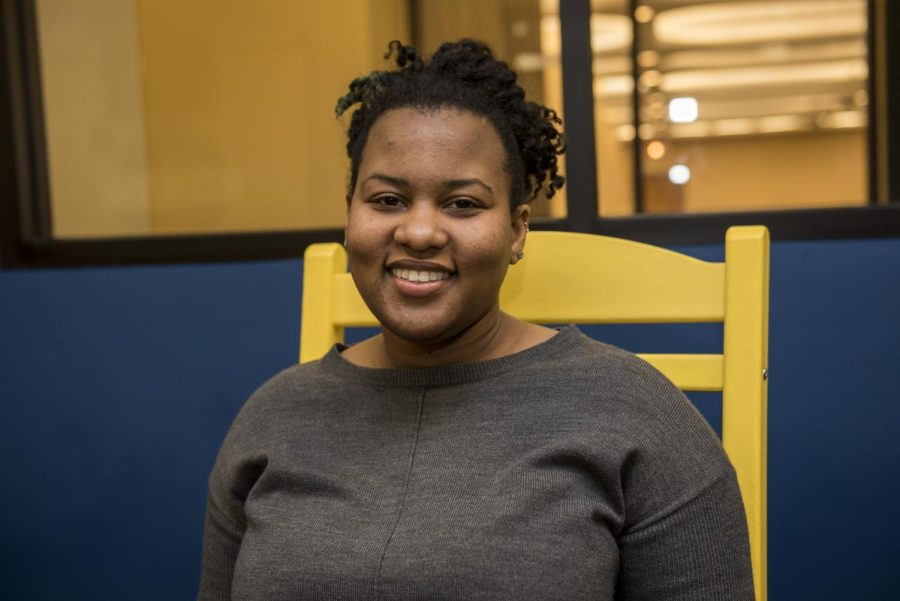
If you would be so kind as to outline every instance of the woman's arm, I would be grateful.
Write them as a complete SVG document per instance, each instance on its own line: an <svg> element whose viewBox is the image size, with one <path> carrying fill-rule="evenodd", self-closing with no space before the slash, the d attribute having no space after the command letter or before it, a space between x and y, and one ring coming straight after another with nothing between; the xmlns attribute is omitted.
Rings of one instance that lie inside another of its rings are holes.
<svg viewBox="0 0 900 601"><path fill-rule="evenodd" d="M754 596L746 520L734 472L729 470L692 498L651 519L635 526L620 537L620 570L616 599L622 601L688 601L753 601Z"/></svg>
<svg viewBox="0 0 900 601"><path fill-rule="evenodd" d="M235 565L243 536L243 529L233 524L216 506L210 494L207 501L206 515L204 528L202 570L200 585L197 597L197 601L231 601L231 584Z"/></svg>

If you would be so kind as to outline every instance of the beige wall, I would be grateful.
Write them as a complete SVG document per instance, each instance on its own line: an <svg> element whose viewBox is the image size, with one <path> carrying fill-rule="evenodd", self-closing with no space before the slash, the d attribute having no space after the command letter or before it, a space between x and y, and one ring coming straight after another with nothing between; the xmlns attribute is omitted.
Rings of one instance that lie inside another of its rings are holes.
<svg viewBox="0 0 900 601"><path fill-rule="evenodd" d="M161 0L139 1L144 65L150 176L152 228L155 233L312 228L343 225L346 175L343 125L334 118L334 104L352 78L384 64L380 59L390 38L406 37L404 2L391 0L307 1Z"/></svg>
<svg viewBox="0 0 900 601"><path fill-rule="evenodd" d="M430 55L443 42L456 40L462 37L467 37L489 42L497 56L508 57L508 27L506 2L495 0L420 0L419 5L419 33L421 38L418 42L423 52Z"/></svg>
<svg viewBox="0 0 900 601"><path fill-rule="evenodd" d="M390 38L408 39L406 5L403 0L288 1L154 0L38 0L38 10L54 229L57 237L82 237L311 228L343 225L345 189L344 124L334 118L334 104L352 78L384 65L382 58Z"/></svg>
<svg viewBox="0 0 900 601"><path fill-rule="evenodd" d="M136 12L134 0L39 0L36 4L40 41L40 51L54 236L63 238L144 234L150 229L146 149Z"/></svg>
<svg viewBox="0 0 900 601"><path fill-rule="evenodd" d="M867 199L867 179L866 140L864 131L856 130L770 136L751 138L725 138L677 144L669 155L676 160L682 153L692 170L692 179L684 188L684 211L742 210L864 205Z"/></svg>
<svg viewBox="0 0 900 601"><path fill-rule="evenodd" d="M618 125L606 119L606 112L598 102L595 106L595 135L597 168L598 210L603 217L613 217L633 214L635 205L634 198L634 175L633 142L623 142L619 140Z"/></svg>

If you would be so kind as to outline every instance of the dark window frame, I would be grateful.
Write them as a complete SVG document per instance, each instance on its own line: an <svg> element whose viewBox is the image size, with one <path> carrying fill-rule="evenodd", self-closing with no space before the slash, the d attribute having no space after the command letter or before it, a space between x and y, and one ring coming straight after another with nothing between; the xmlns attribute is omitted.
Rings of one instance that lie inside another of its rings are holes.
<svg viewBox="0 0 900 601"><path fill-rule="evenodd" d="M869 0L867 9L870 25L868 37L870 71L869 138L869 205L860 207L774 210L688 214L640 214L625 217L605 218L596 215L597 200L593 112L593 79L590 63L590 0L567 0L560 3L562 43L564 113L569 123L578 123L578 127L567 129L568 147L566 169L569 177L568 196L569 222L566 229L621 237L658 244L721 243L728 226L759 224L767 226L775 240L801 239L859 238L900 236L900 40L887 35L886 31L900 31L900 4L884 0ZM640 170L636 167L634 185L637 205L640 209L642 180ZM886 153L878 170L878 145L884 144ZM636 166L641 164L640 147L635 143ZM881 112L876 101L883 93L884 99ZM630 0L631 15L639 2ZM879 196L884 196L885 204L875 204ZM884 179L879 183L876 173Z"/></svg>
<svg viewBox="0 0 900 601"><path fill-rule="evenodd" d="M723 240L725 231L730 225L761 224L768 226L774 239L814 239L900 236L900 39L891 40L885 31L900 31L900 5L884 0L869 0L869 22L879 27L870 27L870 124L884 124L884 128L870 127L870 198L884 197L889 204L847 208L636 216L609 218L598 217L589 19L590 0L567 0L560 2L564 111L568 121L580 126L568 129L567 176L567 218L536 221L534 229L552 229L612 235L657 244L717 243ZM0 0L0 265L4 268L257 260L301 257L309 243L341 241L344 232L340 228L252 233L77 239L53 239L52 231L34 0ZM640 190L639 173L636 169L636 190Z"/></svg>

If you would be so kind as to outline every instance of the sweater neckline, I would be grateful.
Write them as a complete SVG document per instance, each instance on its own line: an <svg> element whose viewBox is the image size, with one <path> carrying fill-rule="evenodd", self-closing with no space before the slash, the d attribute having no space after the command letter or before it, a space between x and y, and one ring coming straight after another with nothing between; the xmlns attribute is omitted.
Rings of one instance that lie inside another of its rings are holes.
<svg viewBox="0 0 900 601"><path fill-rule="evenodd" d="M586 338L574 324L560 328L556 335L536 345L515 353L491 360L424 368L374 368L358 366L345 359L340 353L348 347L338 342L321 360L321 366L328 371L351 381L386 386L434 386L455 384L492 378L513 370L525 368L541 360L559 355L571 350Z"/></svg>

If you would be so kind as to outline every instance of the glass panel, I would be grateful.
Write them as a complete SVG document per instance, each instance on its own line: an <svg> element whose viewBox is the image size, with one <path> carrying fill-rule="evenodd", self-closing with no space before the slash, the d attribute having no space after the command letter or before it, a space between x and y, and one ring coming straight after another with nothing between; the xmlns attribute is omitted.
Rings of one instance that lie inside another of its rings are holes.
<svg viewBox="0 0 900 601"><path fill-rule="evenodd" d="M629 13L630 0L593 0L590 28L593 63L596 150L598 167L597 174L598 203L601 214L606 217L633 214L635 209L634 170L634 140L632 56L633 26Z"/></svg>
<svg viewBox="0 0 900 601"><path fill-rule="evenodd" d="M529 100L548 106L562 115L562 86L558 0L414 0L416 42L425 54L431 54L441 43L466 37L480 40L489 44L499 58L508 62L516 72ZM565 187L550 200L540 196L532 203L532 213L535 218L562 218L566 216L565 192Z"/></svg>
<svg viewBox="0 0 900 601"><path fill-rule="evenodd" d="M344 124L333 118L335 103L353 77L383 65L381 58L391 38L409 39L406 0L220 2L216 0L36 0L37 8L54 231L56 238L301 229L343 226L345 208L346 162L344 155Z"/></svg>
<svg viewBox="0 0 900 601"><path fill-rule="evenodd" d="M636 137L640 140L644 211L649 213L722 211L864 205L868 202L867 123L867 21L865 0L802 0L708 1L644 0L636 8L640 111ZM623 205L601 194L602 215L622 214ZM600 16L621 15L621 3L601 2ZM622 111L620 145L628 144L627 111Z"/></svg>

